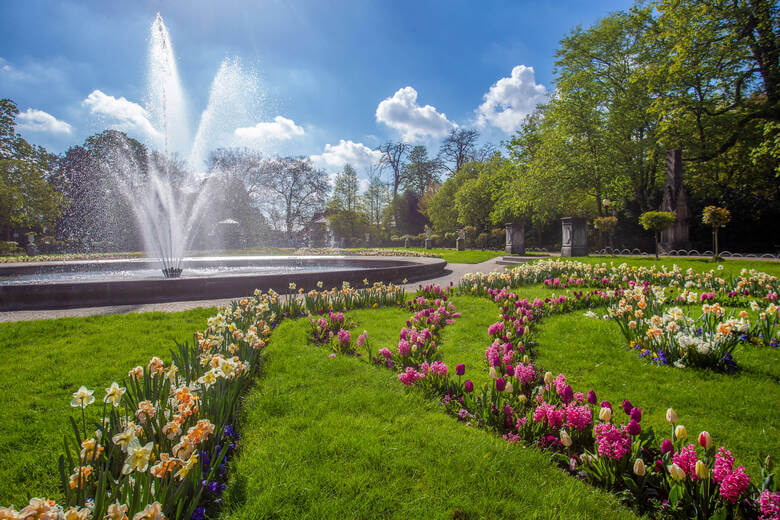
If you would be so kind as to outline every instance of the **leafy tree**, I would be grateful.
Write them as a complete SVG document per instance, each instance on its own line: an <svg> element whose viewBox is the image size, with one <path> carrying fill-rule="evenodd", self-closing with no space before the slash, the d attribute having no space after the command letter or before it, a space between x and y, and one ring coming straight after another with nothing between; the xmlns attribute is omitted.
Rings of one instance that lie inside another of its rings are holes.
<svg viewBox="0 0 780 520"><path fill-rule="evenodd" d="M720 227L724 227L732 218L728 209L710 205L704 208L702 215L702 222L707 225L711 226L713 231L714 241L713 261L718 260L718 231Z"/></svg>
<svg viewBox="0 0 780 520"><path fill-rule="evenodd" d="M388 188L377 175L371 175L369 179L368 187L363 197L364 206L367 214L369 223L378 231L382 223L382 216L385 208L389 204L390 196Z"/></svg>
<svg viewBox="0 0 780 520"><path fill-rule="evenodd" d="M654 232L655 240L655 251L656 261L659 257L659 245L661 232L667 229L673 225L676 219L676 215L672 212L658 211L650 211L640 214L639 222L645 230L652 231Z"/></svg>
<svg viewBox="0 0 780 520"><path fill-rule="evenodd" d="M343 172L336 176L332 195L326 207L329 226L335 236L347 245L359 245L362 241L362 236L368 228L368 218L363 207L363 202L359 194L359 182L356 171L349 164L345 164Z"/></svg>
<svg viewBox="0 0 780 520"><path fill-rule="evenodd" d="M412 148L409 153L407 163L403 165L401 176L401 182L404 190L414 192L419 198L423 195L428 187L439 183L440 179L439 174L441 167L440 162L436 159L430 159L425 146L419 145Z"/></svg>

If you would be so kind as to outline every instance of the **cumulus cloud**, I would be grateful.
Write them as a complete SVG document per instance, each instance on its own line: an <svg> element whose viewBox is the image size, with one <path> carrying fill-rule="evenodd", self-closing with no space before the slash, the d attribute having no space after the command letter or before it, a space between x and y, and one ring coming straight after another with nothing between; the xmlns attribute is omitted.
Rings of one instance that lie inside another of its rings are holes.
<svg viewBox="0 0 780 520"><path fill-rule="evenodd" d="M518 65L513 68L511 76L499 79L484 96L484 101L477 110L477 124L481 126L491 125L499 128L506 133L511 133L520 127L524 118L535 110L536 105L546 101L546 90L543 84L535 84L535 73L533 67Z"/></svg>
<svg viewBox="0 0 780 520"><path fill-rule="evenodd" d="M153 139L160 139L160 134L149 121L150 115L141 105L130 101L123 97L117 98L106 94L99 90L94 90L81 104L87 107L91 113L104 116L115 121L112 127L132 133L136 132Z"/></svg>
<svg viewBox="0 0 780 520"><path fill-rule="evenodd" d="M458 126L449 121L444 113L439 113L432 105L419 106L417 102L418 93L414 88L408 86L398 90L393 96L385 99L379 103L376 112L376 120L385 124L399 131L405 141L412 141L426 137L442 137Z"/></svg>
<svg viewBox="0 0 780 520"><path fill-rule="evenodd" d="M364 168L376 163L381 159L382 154L377 150L372 149L362 143L341 139L337 145L326 144L323 153L311 156L312 161L320 167L330 170L340 170L347 163L358 169Z"/></svg>
<svg viewBox="0 0 780 520"><path fill-rule="evenodd" d="M305 132L303 128L295 124L293 120L280 116L276 116L273 122L261 122L252 127L248 127L236 128L234 132L237 137L249 139L268 140L288 140L296 136L302 136Z"/></svg>
<svg viewBox="0 0 780 520"><path fill-rule="evenodd" d="M40 110L29 108L25 112L20 112L17 116L18 125L17 126L20 130L24 130L34 132L43 132L55 134L70 134L72 130L71 125L66 122L57 119L47 112Z"/></svg>

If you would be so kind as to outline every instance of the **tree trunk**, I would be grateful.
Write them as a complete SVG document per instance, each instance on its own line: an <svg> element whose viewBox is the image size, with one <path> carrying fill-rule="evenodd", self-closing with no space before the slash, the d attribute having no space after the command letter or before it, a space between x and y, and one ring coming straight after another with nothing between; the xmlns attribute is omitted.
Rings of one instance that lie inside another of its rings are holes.
<svg viewBox="0 0 780 520"><path fill-rule="evenodd" d="M718 239L718 231L717 227L713 226L714 238L714 244L713 261L717 261L718 257L719 250Z"/></svg>
<svg viewBox="0 0 780 520"><path fill-rule="evenodd" d="M659 248L660 236L660 232L656 231L655 236L655 256L656 260L659 260Z"/></svg>

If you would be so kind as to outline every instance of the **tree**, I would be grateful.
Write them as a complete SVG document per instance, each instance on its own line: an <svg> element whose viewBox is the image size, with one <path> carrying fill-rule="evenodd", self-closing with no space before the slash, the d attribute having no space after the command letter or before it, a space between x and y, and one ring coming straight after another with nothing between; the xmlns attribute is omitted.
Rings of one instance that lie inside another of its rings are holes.
<svg viewBox="0 0 780 520"><path fill-rule="evenodd" d="M479 132L474 129L452 129L448 135L443 141L439 153L440 163L452 173L459 170L465 164L474 160L477 152L476 145L479 138Z"/></svg>
<svg viewBox="0 0 780 520"><path fill-rule="evenodd" d="M386 186L376 174L369 177L368 187L363 197L364 204L368 219L370 224L378 229L382 222L383 211L389 202L389 191Z"/></svg>
<svg viewBox="0 0 780 520"><path fill-rule="evenodd" d="M383 154L379 162L381 166L390 168L393 176L392 185L392 197L395 198L398 194L402 179L402 169L405 157L409 150L409 145L401 141L395 142L389 141L377 149Z"/></svg>
<svg viewBox="0 0 780 520"><path fill-rule="evenodd" d="M55 191L47 181L42 170L31 163L15 159L0 159L0 224L2 225L4 240L10 241L12 229L40 229L52 226L59 215L64 201L62 195Z"/></svg>
<svg viewBox="0 0 780 520"><path fill-rule="evenodd" d="M436 159L428 159L426 146L419 145L412 148L408 156L408 162L402 166L401 181L404 190L414 192L418 198L422 197L426 190L430 185L439 183L439 174L441 167L440 162Z"/></svg>
<svg viewBox="0 0 780 520"><path fill-rule="evenodd" d="M288 243L292 244L296 243L294 232L298 229L308 224L317 213L323 211L330 189L325 172L314 167L308 158L286 158L268 159L263 167L267 169L268 181L263 185L268 198L264 206L268 222L280 222Z"/></svg>
<svg viewBox="0 0 780 520"><path fill-rule="evenodd" d="M19 111L15 103L11 99L0 99L0 228L6 241L10 240L12 231L17 230L40 230L53 225L62 210L65 200L48 181L51 171L50 163L52 156L43 147L31 145L21 136L15 133L16 117Z"/></svg>
<svg viewBox="0 0 780 520"><path fill-rule="evenodd" d="M718 253L718 229L725 226L732 218L728 209L710 205L703 209L702 217L702 221L704 224L712 226L714 240L713 261L715 261L719 258Z"/></svg>
<svg viewBox="0 0 780 520"><path fill-rule="evenodd" d="M368 228L368 218L364 210L359 192L359 183L356 171L349 164L345 164L343 171L336 176L332 196L327 205L326 209L329 226L335 236L348 246L357 245L362 242L362 236Z"/></svg>
<svg viewBox="0 0 780 520"><path fill-rule="evenodd" d="M673 225L676 219L676 215L672 212L656 211L650 211L640 214L639 222L645 230L652 231L654 232L655 240L655 252L656 260L659 260L659 245L661 232L667 229Z"/></svg>

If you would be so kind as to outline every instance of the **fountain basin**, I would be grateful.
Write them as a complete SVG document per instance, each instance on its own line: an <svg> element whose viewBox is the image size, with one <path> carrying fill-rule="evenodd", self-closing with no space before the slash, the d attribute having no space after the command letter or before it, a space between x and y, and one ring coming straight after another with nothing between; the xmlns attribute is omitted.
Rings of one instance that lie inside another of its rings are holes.
<svg viewBox="0 0 780 520"><path fill-rule="evenodd" d="M313 290L321 281L324 288L340 287L344 281L355 287L363 287L363 280L390 282L427 278L441 274L447 262L437 258L412 258L328 256L260 256L254 257L207 257L186 259L183 264L184 270L181 278L162 278L159 262L147 259L66 262L33 262L0 265L0 311L56 309L82 307L138 304L241 297L251 295L256 288L265 291L272 289L280 293L289 292L289 285L294 282L296 289ZM133 273L156 268L156 278L103 277L90 281L74 279L73 275L84 274ZM187 277L188 270L195 272L199 270L217 269L216 274ZM226 274L218 270L228 268L238 269L238 274ZM28 281L17 283L20 276L30 277ZM277 268L281 271L269 272L269 268ZM10 285L12 279L18 280Z"/></svg>

